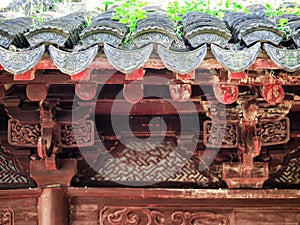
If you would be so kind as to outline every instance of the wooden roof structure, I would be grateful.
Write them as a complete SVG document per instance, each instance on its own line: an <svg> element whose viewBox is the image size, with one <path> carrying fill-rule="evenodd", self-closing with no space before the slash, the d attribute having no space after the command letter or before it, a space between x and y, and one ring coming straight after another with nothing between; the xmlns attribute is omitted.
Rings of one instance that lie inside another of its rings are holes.
<svg viewBox="0 0 300 225"><path fill-rule="evenodd" d="M32 29L30 18L19 18L0 22L0 190L0 224L81 225L99 224L103 225L162 224L299 224L300 192L300 160L299 139L300 127L297 120L300 112L299 96L300 74L300 18L293 17L289 24L293 31L289 40L283 41L284 34L275 24L263 17L239 13L228 14L223 20L200 13L190 13L183 21L183 41L179 43L173 29L173 23L163 12L153 12L146 19L139 22L136 31L132 34L133 43L124 46L122 42L128 32L127 26L110 19L111 13L106 13L96 16L90 26L84 27L84 13L76 12L67 16L48 21Z"/></svg>

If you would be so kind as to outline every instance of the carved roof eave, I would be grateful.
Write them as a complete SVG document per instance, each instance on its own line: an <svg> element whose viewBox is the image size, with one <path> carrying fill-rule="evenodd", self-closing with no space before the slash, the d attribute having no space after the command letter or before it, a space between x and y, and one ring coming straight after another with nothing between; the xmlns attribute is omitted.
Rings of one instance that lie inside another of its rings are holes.
<svg viewBox="0 0 300 225"><path fill-rule="evenodd" d="M16 52L4 49L5 48L0 47L0 61L1 65L5 68L5 70L13 74L21 74L33 68L40 60L43 56L45 50L45 46L41 45L40 47L31 50L27 50L20 52Z"/></svg>
<svg viewBox="0 0 300 225"><path fill-rule="evenodd" d="M118 49L111 46L105 43L104 46L104 51L106 55L108 60L114 67L116 69L126 74L128 74L144 66L144 64L148 61L153 49L153 44L150 44L144 47L138 49L132 50L128 50Z"/></svg>
<svg viewBox="0 0 300 225"><path fill-rule="evenodd" d="M203 45L200 47L192 51L189 51L179 52L171 50L159 45L157 51L162 61L163 62L167 69L176 73L185 74L190 72L198 67L202 62L207 52L207 45Z"/></svg>
<svg viewBox="0 0 300 225"><path fill-rule="evenodd" d="M245 70L251 66L255 61L260 51L261 43L259 42L252 46L253 47L246 48L242 50L237 51L231 50L227 50L213 44L211 46L211 50L213 54L220 64L221 64L228 70L235 72L240 72Z"/></svg>
<svg viewBox="0 0 300 225"><path fill-rule="evenodd" d="M268 55L276 65L277 65L281 68L290 72L293 72L299 69L300 69L300 62L297 60L300 59L300 49L281 49L270 44L266 43L263 46Z"/></svg>
<svg viewBox="0 0 300 225"><path fill-rule="evenodd" d="M51 45L49 47L49 52L52 59L54 63L60 71L71 76L80 72L81 72L87 68L92 62L97 54L98 50L98 45L96 45L90 48L83 51L77 52L69 52L63 51Z"/></svg>

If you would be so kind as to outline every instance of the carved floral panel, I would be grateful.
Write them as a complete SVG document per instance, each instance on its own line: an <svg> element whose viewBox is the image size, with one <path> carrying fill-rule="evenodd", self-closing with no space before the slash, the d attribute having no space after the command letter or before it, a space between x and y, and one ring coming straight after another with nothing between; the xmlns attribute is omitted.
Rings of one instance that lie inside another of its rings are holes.
<svg viewBox="0 0 300 225"><path fill-rule="evenodd" d="M13 225L13 214L11 210L7 208L0 208L0 225Z"/></svg>
<svg viewBox="0 0 300 225"><path fill-rule="evenodd" d="M184 209L172 207L154 207L156 208L148 207L126 207L111 206L103 208L100 212L99 219L100 225L199 225L229 225L229 219L224 215L208 211L199 211L195 208L189 209Z"/></svg>

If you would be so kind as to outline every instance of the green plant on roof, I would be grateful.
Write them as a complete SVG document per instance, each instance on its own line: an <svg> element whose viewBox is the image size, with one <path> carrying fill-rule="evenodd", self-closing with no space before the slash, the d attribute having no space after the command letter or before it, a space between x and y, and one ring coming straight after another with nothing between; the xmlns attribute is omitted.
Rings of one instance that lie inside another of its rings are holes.
<svg viewBox="0 0 300 225"><path fill-rule="evenodd" d="M178 38L182 38L183 34L181 21L188 11L189 12L197 12L209 14L214 16L218 16L219 18L223 18L225 13L225 12L229 11L236 12L246 12L247 14L247 8L246 8L239 4L231 0L227 0L223 2L223 0L220 0L213 8L210 0L196 0L186 1L181 5L180 5L178 0L176 0L168 3L167 9L168 17L174 21L174 26L175 24L174 30Z"/></svg>
<svg viewBox="0 0 300 225"><path fill-rule="evenodd" d="M113 20L117 20L122 23L129 27L129 32L126 36L123 42L123 44L130 43L132 42L132 35L135 30L136 29L138 20L145 19L146 17L146 13L147 12L142 9L147 5L147 3L139 0L114 0L113 2L111 1L105 3L108 4L115 4L119 5L115 8L115 13L113 17L112 18Z"/></svg>

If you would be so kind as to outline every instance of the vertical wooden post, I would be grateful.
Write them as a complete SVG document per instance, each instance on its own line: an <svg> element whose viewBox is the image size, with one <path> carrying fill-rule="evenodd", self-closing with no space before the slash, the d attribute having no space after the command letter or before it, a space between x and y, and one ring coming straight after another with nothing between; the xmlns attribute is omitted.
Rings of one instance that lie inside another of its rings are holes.
<svg viewBox="0 0 300 225"><path fill-rule="evenodd" d="M69 208L68 204L68 200L66 196L63 188L44 188L41 195L40 196L38 202L38 225L68 225Z"/></svg>

